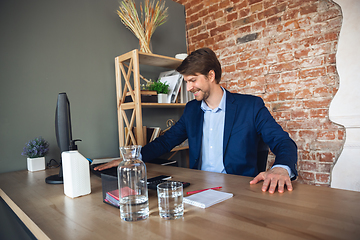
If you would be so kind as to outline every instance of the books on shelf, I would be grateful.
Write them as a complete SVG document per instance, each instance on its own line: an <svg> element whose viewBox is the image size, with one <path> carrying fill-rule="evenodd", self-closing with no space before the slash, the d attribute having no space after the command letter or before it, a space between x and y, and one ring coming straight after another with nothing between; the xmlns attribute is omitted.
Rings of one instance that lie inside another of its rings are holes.
<svg viewBox="0 0 360 240"><path fill-rule="evenodd" d="M184 203L190 204L196 206L196 207L205 208L209 207L217 203L219 203L233 197L233 194L210 189L209 190L203 191L184 198Z"/></svg>
<svg viewBox="0 0 360 240"><path fill-rule="evenodd" d="M147 141L146 143L152 142L154 140L158 137L159 137L161 129L159 128L161 127L147 127L146 129Z"/></svg>
<svg viewBox="0 0 360 240"><path fill-rule="evenodd" d="M158 137L159 137L161 130L161 128L159 127L149 127L143 126L143 142L146 144L152 141ZM133 136L134 134L135 139L137 139L136 128L137 127L133 127L132 130ZM129 136L129 140L128 145L133 145L135 144L131 139ZM125 131L125 137L126 137L128 133L128 129L126 126Z"/></svg>

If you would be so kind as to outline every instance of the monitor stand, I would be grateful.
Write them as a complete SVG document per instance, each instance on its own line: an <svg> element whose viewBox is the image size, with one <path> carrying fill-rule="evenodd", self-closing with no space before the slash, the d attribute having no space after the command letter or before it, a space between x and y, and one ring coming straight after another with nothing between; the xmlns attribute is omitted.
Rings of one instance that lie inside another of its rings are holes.
<svg viewBox="0 0 360 240"><path fill-rule="evenodd" d="M59 174L55 175L52 175L46 178L45 181L46 183L51 184L63 184L63 176L62 165L60 165L60 167Z"/></svg>

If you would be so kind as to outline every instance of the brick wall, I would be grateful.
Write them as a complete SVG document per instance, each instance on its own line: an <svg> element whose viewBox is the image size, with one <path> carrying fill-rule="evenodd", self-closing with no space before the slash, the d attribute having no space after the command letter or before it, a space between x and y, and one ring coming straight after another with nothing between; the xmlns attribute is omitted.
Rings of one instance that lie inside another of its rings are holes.
<svg viewBox="0 0 360 240"><path fill-rule="evenodd" d="M186 20L188 52L205 46L213 49L219 58L223 68L222 86L233 92L253 94L262 97L273 116L278 122L291 136L297 144L299 160L298 164L299 176L298 181L309 184L329 186L330 180L330 172L340 153L344 142L345 132L343 127L333 124L328 118L329 106L331 101L339 87L339 80L336 70L336 57L337 43L342 21L341 10L339 6L328 0L228 0L221 1L212 0L173 0L184 5L186 12ZM270 163L274 161L274 156L269 157Z"/></svg>

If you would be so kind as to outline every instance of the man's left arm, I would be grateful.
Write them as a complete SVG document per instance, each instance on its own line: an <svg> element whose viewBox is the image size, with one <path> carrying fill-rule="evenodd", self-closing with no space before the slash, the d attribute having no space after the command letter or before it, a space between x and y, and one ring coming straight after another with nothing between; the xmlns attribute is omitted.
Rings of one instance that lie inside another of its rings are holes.
<svg viewBox="0 0 360 240"><path fill-rule="evenodd" d="M264 142L268 144L271 150L276 156L273 168L265 172L259 173L249 184L255 184L262 180L264 181L262 188L263 192L269 190L270 193L274 193L277 187L280 193L284 192L285 185L289 191L293 190L291 179L295 179L297 175L297 148L295 143L289 136L273 118L261 99L259 99L255 104L255 109L257 109L255 119L257 129L259 133L261 133Z"/></svg>

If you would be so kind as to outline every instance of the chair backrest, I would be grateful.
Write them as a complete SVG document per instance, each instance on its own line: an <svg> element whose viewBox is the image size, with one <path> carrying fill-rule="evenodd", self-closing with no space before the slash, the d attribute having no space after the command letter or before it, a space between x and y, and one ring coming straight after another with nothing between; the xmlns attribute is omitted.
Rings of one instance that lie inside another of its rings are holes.
<svg viewBox="0 0 360 240"><path fill-rule="evenodd" d="M267 144L260 138L260 140L258 144L257 157L257 165L259 172L262 172L266 170L268 154L269 152L269 148Z"/></svg>

